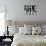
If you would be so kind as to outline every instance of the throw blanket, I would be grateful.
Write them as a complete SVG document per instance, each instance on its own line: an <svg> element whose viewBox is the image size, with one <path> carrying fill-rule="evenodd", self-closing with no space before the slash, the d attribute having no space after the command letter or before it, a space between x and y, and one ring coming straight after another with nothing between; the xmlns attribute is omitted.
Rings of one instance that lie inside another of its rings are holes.
<svg viewBox="0 0 46 46"><path fill-rule="evenodd" d="M46 36L34 35L24 35L16 34L14 37L13 41L11 45L12 46L46 46Z"/></svg>

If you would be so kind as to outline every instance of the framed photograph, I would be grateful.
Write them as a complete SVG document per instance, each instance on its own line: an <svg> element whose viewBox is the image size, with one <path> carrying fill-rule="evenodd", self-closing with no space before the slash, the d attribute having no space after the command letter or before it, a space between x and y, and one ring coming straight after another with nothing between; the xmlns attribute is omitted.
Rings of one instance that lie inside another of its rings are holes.
<svg viewBox="0 0 46 46"><path fill-rule="evenodd" d="M24 13L27 15L36 15L37 13L37 5L24 5Z"/></svg>

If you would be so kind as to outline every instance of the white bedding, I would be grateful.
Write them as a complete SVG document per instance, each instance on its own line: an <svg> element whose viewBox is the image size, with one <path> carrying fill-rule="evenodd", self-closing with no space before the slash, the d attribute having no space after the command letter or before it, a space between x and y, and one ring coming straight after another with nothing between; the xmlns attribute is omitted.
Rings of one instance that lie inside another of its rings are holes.
<svg viewBox="0 0 46 46"><path fill-rule="evenodd" d="M16 34L14 37L13 41L11 45L12 46L46 46L46 36L34 35L28 35Z"/></svg>

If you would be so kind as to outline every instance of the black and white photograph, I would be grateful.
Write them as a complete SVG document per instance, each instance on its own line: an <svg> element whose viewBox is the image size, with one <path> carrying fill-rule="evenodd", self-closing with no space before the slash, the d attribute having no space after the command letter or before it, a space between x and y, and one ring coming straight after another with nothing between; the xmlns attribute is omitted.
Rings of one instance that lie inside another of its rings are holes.
<svg viewBox="0 0 46 46"><path fill-rule="evenodd" d="M36 15L37 13L37 5L24 5L24 11L26 15Z"/></svg>

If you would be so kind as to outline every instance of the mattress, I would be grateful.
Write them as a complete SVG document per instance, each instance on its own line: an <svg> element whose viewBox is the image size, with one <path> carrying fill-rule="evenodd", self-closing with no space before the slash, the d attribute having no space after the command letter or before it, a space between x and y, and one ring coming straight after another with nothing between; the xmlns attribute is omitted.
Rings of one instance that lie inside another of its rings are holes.
<svg viewBox="0 0 46 46"><path fill-rule="evenodd" d="M12 46L46 46L46 36L34 35L26 35L20 34L16 34L13 39L13 41L11 45Z"/></svg>

